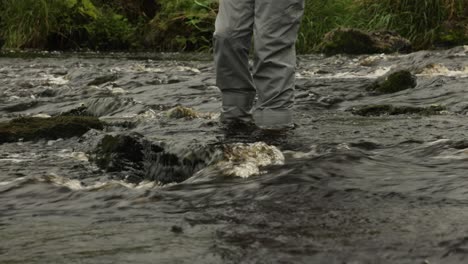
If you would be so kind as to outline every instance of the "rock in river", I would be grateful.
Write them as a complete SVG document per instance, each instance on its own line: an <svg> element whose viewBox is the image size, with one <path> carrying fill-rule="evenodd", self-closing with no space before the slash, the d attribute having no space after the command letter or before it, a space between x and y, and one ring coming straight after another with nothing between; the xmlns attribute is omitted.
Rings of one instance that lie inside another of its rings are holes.
<svg viewBox="0 0 468 264"><path fill-rule="evenodd" d="M0 123L0 143L14 142L22 139L26 141L41 139L49 139L68 138L82 135L91 129L103 129L104 125L98 118L92 117L62 116L56 116L58 117L47 118L31 117L14 119L7 123Z"/></svg>
<svg viewBox="0 0 468 264"><path fill-rule="evenodd" d="M401 106L387 105L367 105L365 106L355 107L351 109L351 112L356 115L365 116L369 116L392 115L415 114L424 115L435 115L439 114L443 111L446 110L444 106L435 105L427 107Z"/></svg>
<svg viewBox="0 0 468 264"><path fill-rule="evenodd" d="M417 85L417 77L410 72L406 70L399 70L388 75L383 77L384 78L379 79L368 88L368 90L373 91L379 94L389 94L398 92L412 88L415 88Z"/></svg>
<svg viewBox="0 0 468 264"><path fill-rule="evenodd" d="M356 54L354 55L363 54L384 53L407 52L411 51L411 42L395 33L387 31L377 31L368 33L358 29L342 28L338 28L326 34L323 41L319 46L319 51L328 55L343 54Z"/></svg>

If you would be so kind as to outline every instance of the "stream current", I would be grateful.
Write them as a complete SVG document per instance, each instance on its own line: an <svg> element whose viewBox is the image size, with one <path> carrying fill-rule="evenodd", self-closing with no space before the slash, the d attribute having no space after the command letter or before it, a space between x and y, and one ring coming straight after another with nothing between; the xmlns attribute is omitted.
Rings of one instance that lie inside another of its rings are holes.
<svg viewBox="0 0 468 264"><path fill-rule="evenodd" d="M261 166L260 172L245 178L222 175L215 170L202 170L185 182L163 185L148 180L137 184L122 180L98 168L88 157L89 143L99 132L91 131L80 138L7 143L0 145L0 263L340 263L468 263L468 46L438 51L424 51L403 55L341 56L325 57L318 55L300 56L298 62L295 115L297 128L285 144L276 147L285 158L281 164ZM117 134L136 132L153 142L163 142L179 152L189 151L194 145L203 146L219 141L222 136L217 123L220 101L219 91L215 86L213 64L208 55L120 54L50 54L20 55L7 53L0 56L0 122L23 116L53 116L85 105L92 114L107 122L118 124L130 122L132 126L115 125L104 132ZM376 79L395 69L408 69L417 76L418 87L392 94L370 95L365 89ZM349 108L373 104L427 107L439 104L447 109L438 115L387 115L368 117L354 115ZM193 108L200 115L192 119L169 119L165 113L176 105ZM242 164L233 164L242 170Z"/></svg>

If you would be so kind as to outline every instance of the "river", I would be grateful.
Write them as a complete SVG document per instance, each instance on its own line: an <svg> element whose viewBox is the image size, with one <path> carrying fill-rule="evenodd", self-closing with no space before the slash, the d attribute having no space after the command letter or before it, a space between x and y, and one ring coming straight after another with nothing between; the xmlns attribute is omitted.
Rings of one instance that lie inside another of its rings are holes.
<svg viewBox="0 0 468 264"><path fill-rule="evenodd" d="M103 131L91 131L83 136L66 139L11 142L0 145L0 263L327 263L331 264L410 263L468 263L468 45L447 50L423 51L400 55L339 56L304 55L298 58L295 116L297 127L287 140L277 146L229 143L255 153L249 160L237 160L214 168L210 162L191 172L194 176L180 183L161 184L150 179L134 183L128 180L129 172L111 172L101 169L90 157L94 141L104 134L119 135L138 132L150 144L162 144L179 156L215 145L224 138L217 123L220 100L219 90L215 86L213 63L208 55L99 53L47 53L25 54L3 53L0 57L0 121L5 122L20 116L40 116L45 118L85 106L90 113L111 124ZM372 94L365 89L378 78L395 69L408 69L417 77L417 87L391 94ZM367 116L356 115L351 109L372 104L421 107L442 106L445 110L433 115L411 114ZM169 118L167 112L178 106L193 108L197 114L191 118ZM245 176L225 175L228 169ZM144 161L151 167L153 160Z"/></svg>

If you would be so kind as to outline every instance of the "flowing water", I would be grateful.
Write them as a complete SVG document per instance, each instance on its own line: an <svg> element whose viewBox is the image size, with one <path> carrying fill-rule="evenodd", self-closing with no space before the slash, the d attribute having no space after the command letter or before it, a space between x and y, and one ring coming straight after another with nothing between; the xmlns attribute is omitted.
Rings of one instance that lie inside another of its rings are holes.
<svg viewBox="0 0 468 264"><path fill-rule="evenodd" d="M208 56L159 54L62 54L58 53L28 54L3 54L0 58L0 122L22 116L53 116L85 105L90 113L111 124L105 131L91 131L79 138L8 143L0 145L0 263L468 263L468 46L441 51L423 51L406 55L346 56L325 57L314 55L300 57L297 75L295 118L298 127L286 141L274 148L263 144L231 144L232 152L248 150L253 153L250 158L210 165L193 172L194 176L182 183L162 185L150 180L133 183L114 173L102 171L89 157L94 141L104 134L140 133L148 142L163 142L173 153L192 153L193 149L216 144L223 136L217 124L220 97L214 81L213 64ZM366 89L375 79L395 69L408 69L418 77L418 87L389 95L371 95ZM349 109L368 104L384 104L425 107L437 104L446 108L439 115L388 115L368 117L354 115ZM196 118L169 119L166 111L178 105L196 109ZM226 175L227 170L237 172Z"/></svg>

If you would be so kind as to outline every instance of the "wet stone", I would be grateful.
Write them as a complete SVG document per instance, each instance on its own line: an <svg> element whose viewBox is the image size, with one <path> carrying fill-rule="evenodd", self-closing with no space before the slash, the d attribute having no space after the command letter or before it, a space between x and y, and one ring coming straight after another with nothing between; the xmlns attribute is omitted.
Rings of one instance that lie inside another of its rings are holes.
<svg viewBox="0 0 468 264"><path fill-rule="evenodd" d="M406 39L393 32L385 31L366 32L358 29L342 28L338 28L326 34L323 41L319 46L319 51L328 55L343 54L353 54L357 55L362 54L386 53L405 52L409 52L411 49L411 43Z"/></svg>
<svg viewBox="0 0 468 264"><path fill-rule="evenodd" d="M443 106L435 105L427 107L400 106L388 105L367 105L365 106L355 107L350 110L353 114L363 116L370 116L393 115L409 115L413 114L422 115L436 115L447 109Z"/></svg>
<svg viewBox="0 0 468 264"><path fill-rule="evenodd" d="M179 119L185 118L186 119L194 119L199 117L199 115L194 109L181 106L178 106L168 110L166 114L168 118Z"/></svg>
<svg viewBox="0 0 468 264"><path fill-rule="evenodd" d="M389 94L394 93L413 88L417 87L417 77L409 71L405 70L399 70L388 75L378 80L369 87L368 86L367 90L374 92L378 94Z"/></svg>
<svg viewBox="0 0 468 264"><path fill-rule="evenodd" d="M104 125L100 120L94 117L57 116L59 117L46 118L48 119L35 117L21 118L15 119L7 123L0 123L0 143L15 142L21 139L25 141L44 139L51 139L53 140L61 138L68 138L82 135L91 129L103 129Z"/></svg>
<svg viewBox="0 0 468 264"><path fill-rule="evenodd" d="M56 91L52 89L48 88L42 91L37 94L38 97L53 97L57 95L57 91Z"/></svg>
<svg viewBox="0 0 468 264"><path fill-rule="evenodd" d="M212 162L212 158L209 146L187 146L183 153L172 152L161 142L154 142L146 140L143 136L137 133L129 133L131 134L109 135L105 135L95 150L90 153L90 160L96 163L98 167L108 172L115 172L117 177L132 183L139 183L145 180L155 181L164 184L184 181L192 176L196 172L202 169Z"/></svg>

